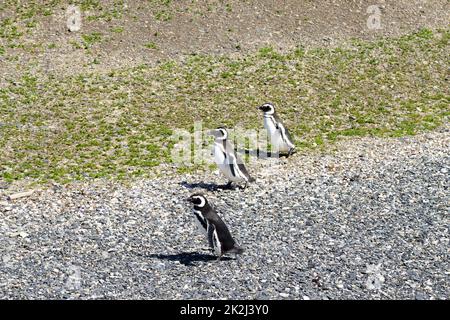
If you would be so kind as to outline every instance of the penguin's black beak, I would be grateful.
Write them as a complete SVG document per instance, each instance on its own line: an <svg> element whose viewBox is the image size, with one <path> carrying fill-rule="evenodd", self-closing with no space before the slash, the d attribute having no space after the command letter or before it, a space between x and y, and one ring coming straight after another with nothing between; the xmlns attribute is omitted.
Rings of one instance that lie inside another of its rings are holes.
<svg viewBox="0 0 450 320"><path fill-rule="evenodd" d="M257 108L262 111L263 111L264 107L263 105L259 106Z"/></svg>
<svg viewBox="0 0 450 320"><path fill-rule="evenodd" d="M185 201L192 203L192 198L190 197L186 198L185 197Z"/></svg>

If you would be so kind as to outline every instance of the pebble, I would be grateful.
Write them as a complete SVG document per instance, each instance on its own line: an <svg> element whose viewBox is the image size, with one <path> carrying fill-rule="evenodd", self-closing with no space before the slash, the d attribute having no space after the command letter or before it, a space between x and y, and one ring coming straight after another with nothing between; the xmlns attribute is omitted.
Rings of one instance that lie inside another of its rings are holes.
<svg viewBox="0 0 450 320"><path fill-rule="evenodd" d="M18 198L7 212L9 202L0 202L0 299L131 299L281 299L379 299L380 295L396 299L426 299L449 296L448 267L448 205L444 202L449 195L447 174L441 170L449 166L449 133L442 130L427 134L399 139L365 138L339 142L335 153L297 154L281 166L272 166L266 172L270 185L263 178L246 189L215 191L189 186L196 183L221 184L226 182L220 174L204 173L137 180L125 186L112 181L82 182L41 190L38 196ZM227 224L234 238L245 250L243 255L225 257L219 262L208 248L208 242L196 227L191 209L184 199L196 190L203 192ZM248 166L250 173L256 176L270 166L270 159ZM80 280L76 285L64 278L71 266L80 266L72 277Z"/></svg>

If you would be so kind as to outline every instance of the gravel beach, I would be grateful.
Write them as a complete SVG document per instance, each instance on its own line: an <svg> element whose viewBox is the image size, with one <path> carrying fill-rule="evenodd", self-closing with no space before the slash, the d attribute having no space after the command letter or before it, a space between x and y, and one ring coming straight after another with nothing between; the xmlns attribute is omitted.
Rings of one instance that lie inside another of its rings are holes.
<svg viewBox="0 0 450 320"><path fill-rule="evenodd" d="M335 152L299 154L285 161L261 160L247 167L258 181L244 190L211 190L208 186L227 182L216 172L136 181L127 186L109 182L83 183L52 187L39 191L28 197L0 202L0 299L321 299L448 299L450 295L449 232L449 154L450 138L448 127L435 132L397 139L366 138L340 141ZM195 191L203 191L228 225L233 236L246 250L243 255L217 261L207 248L207 241L197 230L190 207L184 199Z"/></svg>

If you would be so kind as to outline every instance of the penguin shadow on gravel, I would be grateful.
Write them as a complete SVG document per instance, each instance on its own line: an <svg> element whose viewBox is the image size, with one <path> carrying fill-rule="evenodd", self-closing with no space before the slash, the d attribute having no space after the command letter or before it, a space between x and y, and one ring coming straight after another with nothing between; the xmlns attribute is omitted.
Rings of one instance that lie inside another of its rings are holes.
<svg viewBox="0 0 450 320"><path fill-rule="evenodd" d="M186 188L190 190L201 189L205 189L205 190L213 192L219 190L232 190L236 188L229 184L223 184L221 185L213 183L202 183L204 182L196 183L189 183L185 181L184 181L180 183L181 186Z"/></svg>
<svg viewBox="0 0 450 320"><path fill-rule="evenodd" d="M182 264L186 266L196 266L195 262L213 262L217 263L217 257L211 254L207 254L195 252L184 252L176 254L151 254L146 257L170 261L177 261ZM222 257L220 261L230 261L235 259L228 257Z"/></svg>
<svg viewBox="0 0 450 320"><path fill-rule="evenodd" d="M248 155L256 158L259 160L266 160L272 158L279 158L283 156L282 154L276 153L274 152L257 149L251 150L253 149L245 149L241 148L234 150L238 153L244 155Z"/></svg>

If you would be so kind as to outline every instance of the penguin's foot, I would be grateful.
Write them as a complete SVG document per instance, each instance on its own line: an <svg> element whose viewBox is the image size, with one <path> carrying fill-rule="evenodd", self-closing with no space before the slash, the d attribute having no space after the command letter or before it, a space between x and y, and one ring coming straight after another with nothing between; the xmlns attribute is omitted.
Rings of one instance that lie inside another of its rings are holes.
<svg viewBox="0 0 450 320"><path fill-rule="evenodd" d="M290 149L287 155L288 158L290 156L297 152L295 148L291 148L293 149Z"/></svg>
<svg viewBox="0 0 450 320"><path fill-rule="evenodd" d="M247 188L248 184L248 182L246 182L243 186L241 185L240 184L239 189L243 190Z"/></svg>

